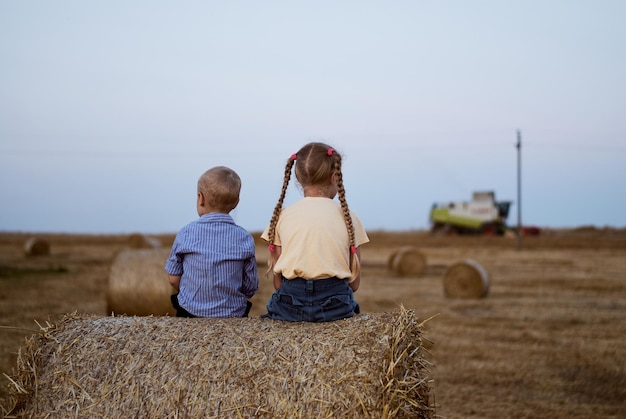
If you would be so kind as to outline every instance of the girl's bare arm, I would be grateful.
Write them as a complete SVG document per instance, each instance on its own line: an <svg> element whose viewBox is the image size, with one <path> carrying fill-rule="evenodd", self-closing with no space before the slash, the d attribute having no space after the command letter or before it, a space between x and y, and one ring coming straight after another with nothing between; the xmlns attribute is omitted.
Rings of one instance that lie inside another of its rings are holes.
<svg viewBox="0 0 626 419"><path fill-rule="evenodd" d="M282 283L282 276L281 274L277 274L273 272L273 285L276 291L277 290L279 289ZM270 258L273 258L273 265L274 267L281 253L281 246L275 246L274 248L274 252L270 253Z"/></svg>
<svg viewBox="0 0 626 419"><path fill-rule="evenodd" d="M354 279L353 281L349 283L350 288L355 292L357 291L360 285L360 272ZM361 253L360 248L357 247L355 256L353 257L357 257L360 263L361 257Z"/></svg>

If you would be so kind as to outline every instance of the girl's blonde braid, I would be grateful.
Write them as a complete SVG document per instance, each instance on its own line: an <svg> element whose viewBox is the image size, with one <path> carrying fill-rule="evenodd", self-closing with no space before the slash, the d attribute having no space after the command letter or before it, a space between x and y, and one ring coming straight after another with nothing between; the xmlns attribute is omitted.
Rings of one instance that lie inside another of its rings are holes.
<svg viewBox="0 0 626 419"><path fill-rule="evenodd" d="M354 228L352 220L345 195L345 191L341 168L341 159L337 153L338 158L335 159L334 168L337 176L338 198L340 202L343 213L344 220L348 231L350 246L350 269L352 276L351 282L360 274L360 263L356 253L356 245Z"/></svg>
<svg viewBox="0 0 626 419"><path fill-rule="evenodd" d="M275 263L275 259L272 254L273 254L274 250L275 228L279 218L280 213L283 207L284 198L285 198L291 175L293 165L296 160L296 154L293 154L288 160L286 164L283 183L279 199L274 209L268 230L270 256L268 259L268 269L265 276L269 276L272 272Z"/></svg>

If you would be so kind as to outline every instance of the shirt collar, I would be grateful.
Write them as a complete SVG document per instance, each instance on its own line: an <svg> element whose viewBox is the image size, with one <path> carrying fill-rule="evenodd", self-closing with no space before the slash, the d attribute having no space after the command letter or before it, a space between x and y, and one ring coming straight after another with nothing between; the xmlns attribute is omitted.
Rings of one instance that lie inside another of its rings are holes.
<svg viewBox="0 0 626 419"><path fill-rule="evenodd" d="M230 214L221 213L215 212L211 213L210 213L202 215L199 219L200 222L224 222L234 224L234 221L230 215Z"/></svg>

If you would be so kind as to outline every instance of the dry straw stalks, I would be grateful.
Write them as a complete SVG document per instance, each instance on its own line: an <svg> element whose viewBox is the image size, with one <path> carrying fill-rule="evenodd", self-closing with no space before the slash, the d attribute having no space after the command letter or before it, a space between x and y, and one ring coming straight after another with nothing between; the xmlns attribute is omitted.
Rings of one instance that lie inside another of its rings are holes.
<svg viewBox="0 0 626 419"><path fill-rule="evenodd" d="M400 307L399 312L362 314L349 319L327 323L295 323L256 318L204 319L184 319L172 317L107 317L68 315L56 324L49 324L27 340L24 348L19 352L17 370L11 380L11 405L5 408L6 417L84 417L241 418L257 417L278 418L432 418L434 414L429 373L430 363L423 356L427 353L422 345L422 323L417 322L414 312Z"/></svg>

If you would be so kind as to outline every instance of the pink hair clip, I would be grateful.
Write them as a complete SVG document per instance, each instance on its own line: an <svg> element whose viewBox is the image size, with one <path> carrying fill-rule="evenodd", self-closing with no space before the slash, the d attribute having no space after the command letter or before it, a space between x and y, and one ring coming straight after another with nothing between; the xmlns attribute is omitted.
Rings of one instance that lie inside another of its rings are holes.
<svg viewBox="0 0 626 419"><path fill-rule="evenodd" d="M274 253L275 249L275 246L272 244L271 243L268 247L270 253Z"/></svg>
<svg viewBox="0 0 626 419"><path fill-rule="evenodd" d="M297 158L297 154L295 153L291 155L291 160L294 160L294 162Z"/></svg>
<svg viewBox="0 0 626 419"><path fill-rule="evenodd" d="M357 249L356 246L352 245L354 246L351 246L351 252L352 254L356 254L357 253Z"/></svg>
<svg viewBox="0 0 626 419"><path fill-rule="evenodd" d="M330 157L332 155L334 150L332 149L334 148L329 148L327 152L327 153Z"/></svg>

